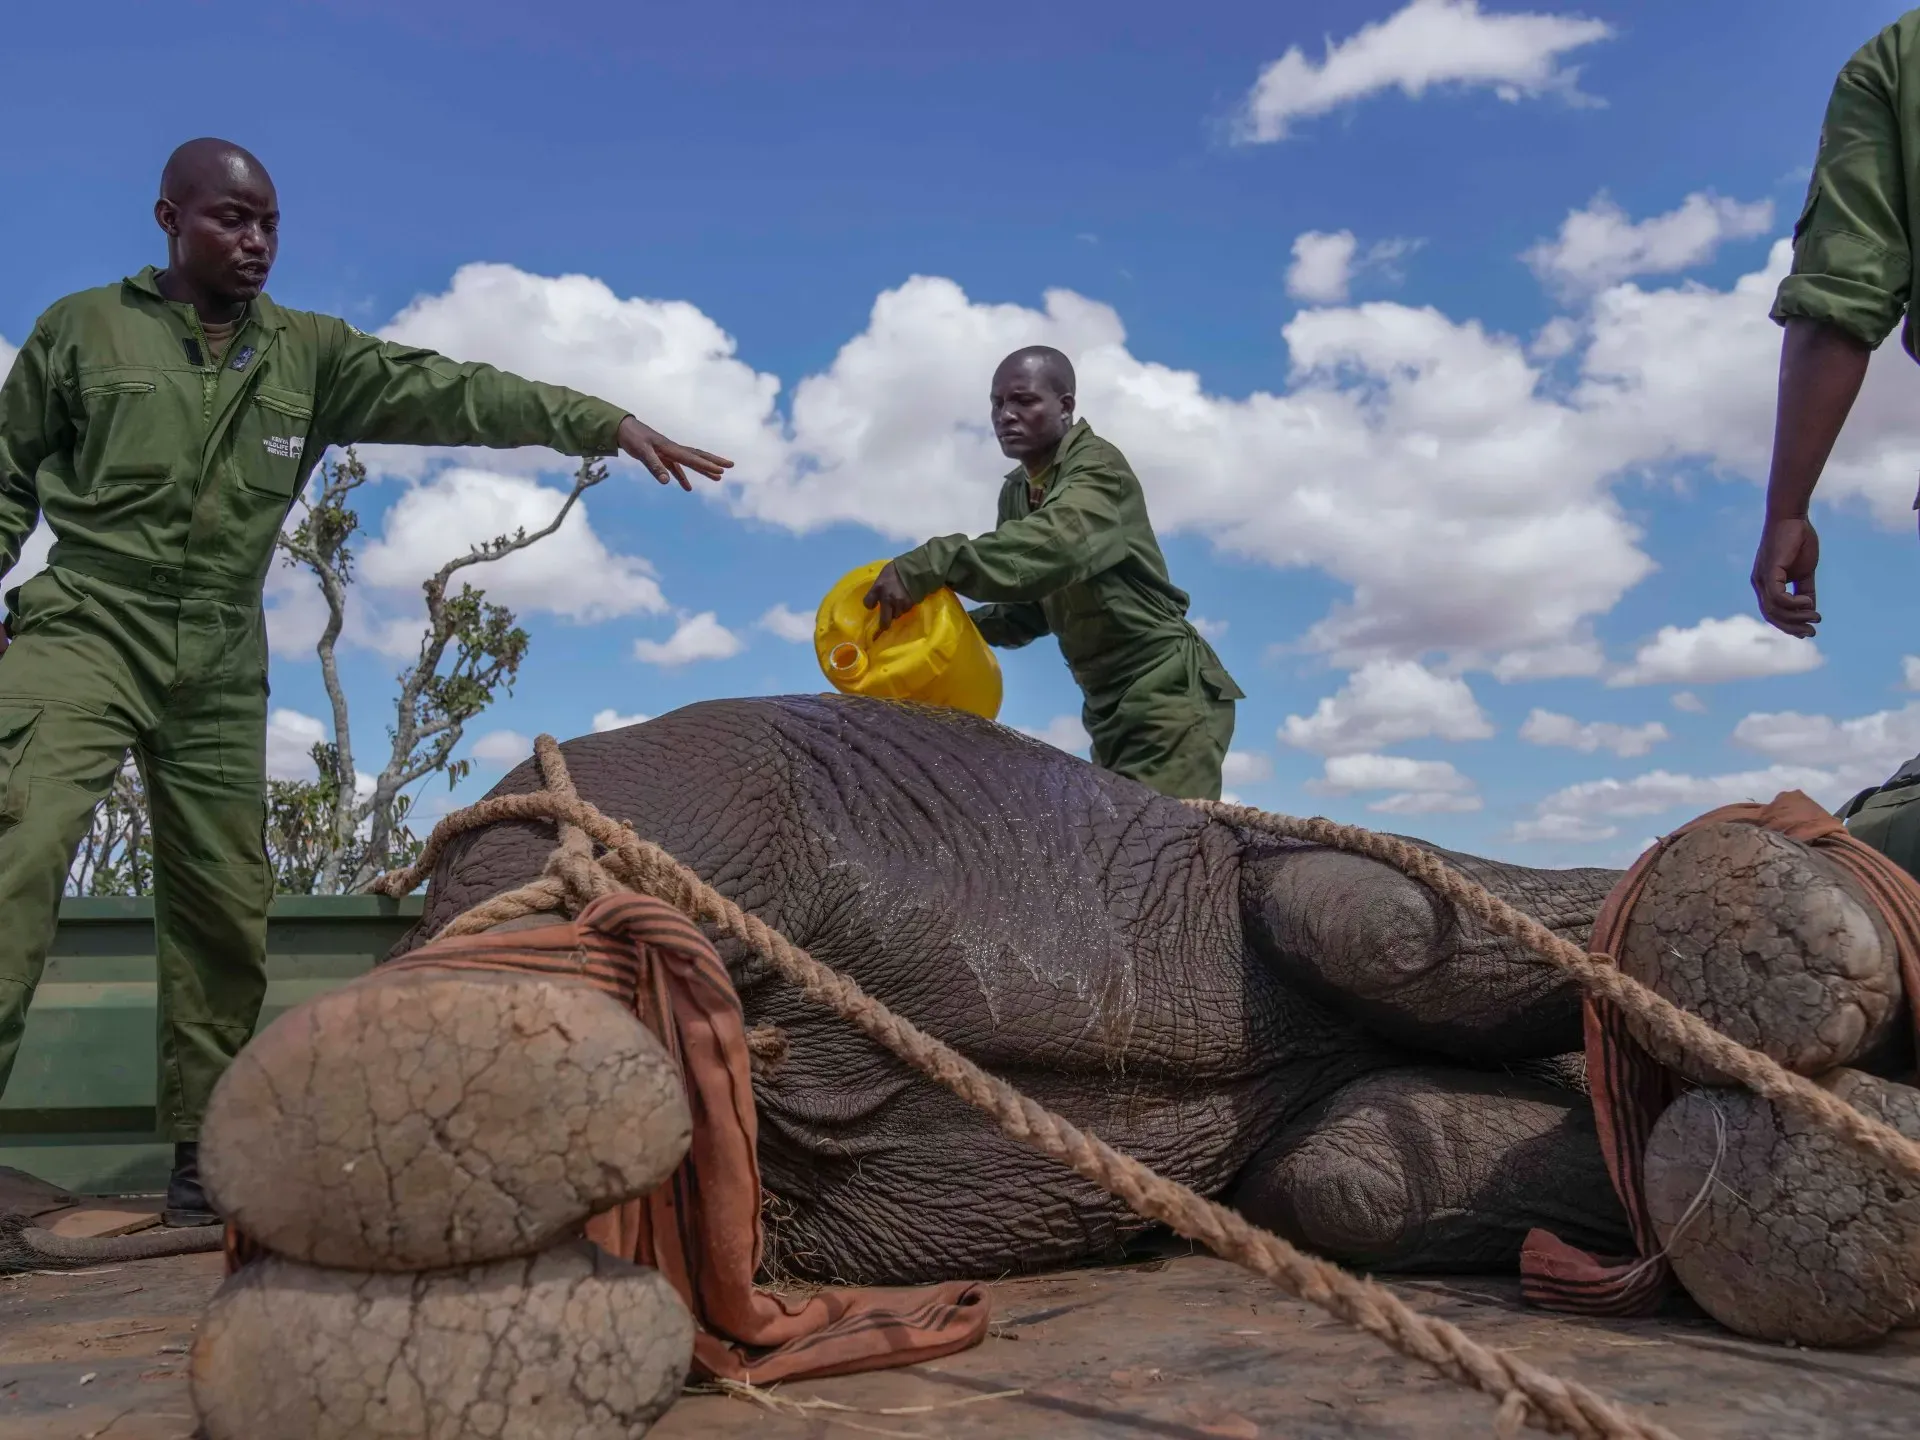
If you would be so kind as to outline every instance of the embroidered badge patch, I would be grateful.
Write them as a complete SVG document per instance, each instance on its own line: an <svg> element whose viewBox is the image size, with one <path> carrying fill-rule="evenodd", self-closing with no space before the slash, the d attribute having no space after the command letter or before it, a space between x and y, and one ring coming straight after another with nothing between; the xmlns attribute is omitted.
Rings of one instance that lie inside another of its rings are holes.
<svg viewBox="0 0 1920 1440"><path fill-rule="evenodd" d="M231 361L230 368L235 371L240 371L244 369L256 353L255 348L249 345L241 348Z"/></svg>
<svg viewBox="0 0 1920 1440"><path fill-rule="evenodd" d="M271 436L266 438L263 443L268 453L277 458L301 458L304 447L304 437Z"/></svg>

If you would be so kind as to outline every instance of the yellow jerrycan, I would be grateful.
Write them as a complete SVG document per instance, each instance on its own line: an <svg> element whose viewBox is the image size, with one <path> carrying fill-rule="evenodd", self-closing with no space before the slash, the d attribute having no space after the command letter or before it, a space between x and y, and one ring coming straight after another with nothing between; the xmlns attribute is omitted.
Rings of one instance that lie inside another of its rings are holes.
<svg viewBox="0 0 1920 1440"><path fill-rule="evenodd" d="M824 675L842 693L956 708L996 720L1004 693L1000 665L954 592L943 587L900 618L883 633L878 631L878 611L867 608L862 601L887 561L859 567L841 579L822 600L817 613L814 647Z"/></svg>

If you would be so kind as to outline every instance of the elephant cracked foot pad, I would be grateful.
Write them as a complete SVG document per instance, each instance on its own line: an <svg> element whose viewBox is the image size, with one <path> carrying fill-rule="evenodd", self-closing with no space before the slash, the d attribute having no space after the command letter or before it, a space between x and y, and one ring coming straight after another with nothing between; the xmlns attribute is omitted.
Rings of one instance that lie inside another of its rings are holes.
<svg viewBox="0 0 1920 1440"><path fill-rule="evenodd" d="M192 1358L192 1393L209 1440L543 1440L636 1440L677 1398L688 1372L694 1325L665 1279L579 1241L533 1257L425 1275L367 1274L311 1267L272 1256L249 1265L227 1280L206 1314Z"/></svg>
<svg viewBox="0 0 1920 1440"><path fill-rule="evenodd" d="M686 1153L692 1124L676 1066L646 1027L609 996L571 979L424 967L379 972L285 1014L245 1049L216 1091L206 1121L202 1166L221 1212L251 1239L279 1254L317 1264L369 1271L432 1270L538 1252L596 1213L657 1187Z"/></svg>

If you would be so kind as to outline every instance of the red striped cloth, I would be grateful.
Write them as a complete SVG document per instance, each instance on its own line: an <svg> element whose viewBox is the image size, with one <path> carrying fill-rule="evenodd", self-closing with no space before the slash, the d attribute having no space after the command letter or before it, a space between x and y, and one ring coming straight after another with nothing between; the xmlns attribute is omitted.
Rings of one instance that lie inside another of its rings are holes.
<svg viewBox="0 0 1920 1440"><path fill-rule="evenodd" d="M1583 1009L1589 1088L1605 1163L1629 1220L1636 1253L1623 1257L1594 1256L1538 1228L1529 1233L1520 1256L1524 1298L1547 1309L1598 1316L1646 1315L1667 1296L1673 1275L1660 1249L1643 1193L1643 1156L1652 1127L1686 1082L1655 1060L1633 1038L1620 1012L1609 1003L1588 998ZM1726 806L1687 823L1643 855L1610 894L1595 923L1589 949L1602 956L1616 954L1653 864L1674 840L1699 828L1725 822L1756 824L1807 844L1846 870L1882 914L1895 942L1910 1011L1920 1038L1920 883L1887 857L1848 834L1841 822L1803 793L1790 790L1769 803Z"/></svg>
<svg viewBox="0 0 1920 1440"><path fill-rule="evenodd" d="M695 1374L764 1384L918 1363L966 1349L984 1337L990 1315L984 1287L966 1281L902 1290L836 1288L795 1298L755 1287L763 1246L755 1109L743 1015L723 963L703 933L677 911L649 897L623 892L592 902L577 920L532 929L436 941L354 983L373 983L397 969L465 967L532 972L594 984L633 1010L661 1039L682 1068L694 1128L690 1152L666 1185L588 1221L586 1236L615 1256L656 1268L674 1285L696 1320ZM258 1250L229 1226L228 1268L236 1268Z"/></svg>

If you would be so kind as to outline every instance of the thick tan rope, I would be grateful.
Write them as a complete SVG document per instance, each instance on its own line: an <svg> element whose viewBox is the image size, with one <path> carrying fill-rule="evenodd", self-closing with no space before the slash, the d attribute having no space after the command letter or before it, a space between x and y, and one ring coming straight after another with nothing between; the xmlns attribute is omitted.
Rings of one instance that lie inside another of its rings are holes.
<svg viewBox="0 0 1920 1440"><path fill-rule="evenodd" d="M1907 1178L1920 1182L1920 1144L1879 1120L1852 1107L1808 1079L1785 1069L1770 1057L1743 1046L1621 971L1610 958L1587 952L1499 898L1428 851L1399 838L1319 818L1296 818L1218 802L1188 802L1193 808L1239 827L1363 855L1389 865L1423 884L1492 931L1521 942L1547 963L1566 972L1589 994L1612 1003L1674 1049L1706 1064L1811 1125L1841 1135Z"/></svg>
<svg viewBox="0 0 1920 1440"><path fill-rule="evenodd" d="M442 936L478 933L505 921L571 904L577 908L616 883L656 897L758 952L809 997L847 1020L905 1063L992 1117L1002 1132L1058 1160L1133 1209L1385 1342L1389 1347L1501 1402L1495 1425L1503 1436L1525 1422L1545 1431L1603 1440L1677 1440L1669 1430L1578 1385L1482 1345L1446 1321L1418 1313L1385 1288L1300 1250L1185 1186L1167 1179L1047 1110L908 1021L720 894L666 852L578 797L554 738L542 734L534 745L546 790L487 799L442 819L415 865L381 878L372 888L395 897L408 893L427 875L454 836L501 821L543 819L558 825L563 838L539 879L468 910L440 930ZM604 847L603 856L583 853L576 834Z"/></svg>

